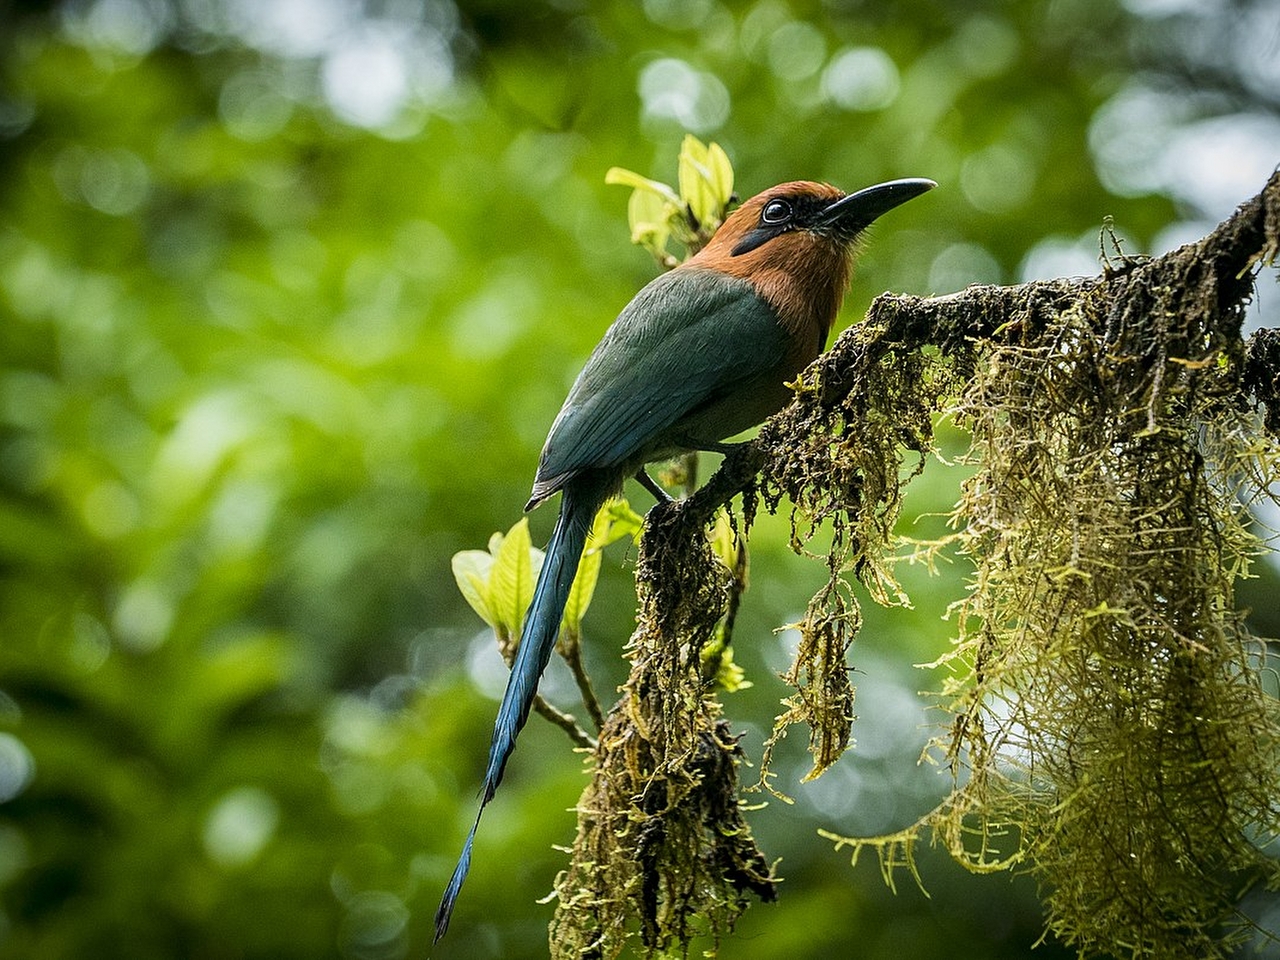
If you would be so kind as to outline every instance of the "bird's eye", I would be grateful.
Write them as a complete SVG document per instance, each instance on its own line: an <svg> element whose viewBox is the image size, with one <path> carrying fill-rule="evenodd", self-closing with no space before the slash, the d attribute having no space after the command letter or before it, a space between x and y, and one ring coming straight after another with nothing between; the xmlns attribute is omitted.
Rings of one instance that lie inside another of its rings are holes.
<svg viewBox="0 0 1280 960"><path fill-rule="evenodd" d="M792 216L792 207L787 201L780 199L773 199L764 206L761 215L762 224L775 225L783 223Z"/></svg>

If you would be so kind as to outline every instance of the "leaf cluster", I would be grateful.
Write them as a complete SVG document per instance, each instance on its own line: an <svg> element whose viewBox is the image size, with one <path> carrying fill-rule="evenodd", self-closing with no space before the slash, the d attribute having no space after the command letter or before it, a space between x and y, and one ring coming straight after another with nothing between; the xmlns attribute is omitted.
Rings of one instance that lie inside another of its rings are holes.
<svg viewBox="0 0 1280 960"><path fill-rule="evenodd" d="M491 536L487 550L463 550L452 556L452 569L458 588L474 611L492 628L504 649L518 640L521 626L532 599L535 584L545 558L545 552L532 546L527 518L522 518L504 534L496 532ZM602 550L623 537L639 538L642 519L622 498L614 498L605 504L595 517L563 614L561 629L576 635L581 633L582 622L593 597L602 561Z"/></svg>
<svg viewBox="0 0 1280 960"><path fill-rule="evenodd" d="M704 144L691 134L684 137L678 160L678 192L666 184L619 167L610 167L605 176L606 183L633 187L628 209L632 242L649 251L663 268L675 267L681 260L668 249L672 240L684 246L690 256L708 242L722 221L729 205L735 199L733 168L723 149L716 143Z"/></svg>

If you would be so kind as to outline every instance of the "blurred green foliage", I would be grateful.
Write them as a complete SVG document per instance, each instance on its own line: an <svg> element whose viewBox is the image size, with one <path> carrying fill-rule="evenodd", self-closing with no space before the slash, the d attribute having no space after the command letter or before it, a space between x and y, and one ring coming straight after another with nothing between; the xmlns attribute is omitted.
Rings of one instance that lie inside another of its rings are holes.
<svg viewBox="0 0 1280 960"><path fill-rule="evenodd" d="M470 817L503 666L451 578L449 558L517 520L547 426L593 342L655 265L627 241L626 196L603 181L615 164L666 181L687 131L723 145L744 195L786 178L826 179L848 188L900 176L932 176L942 187L873 231L843 321L852 323L875 291L948 292L972 281L1011 282L1033 271L1037 250L1087 249L1107 213L1140 253L1172 224L1216 215L1175 184L1137 181L1102 124L1135 89L1184 99L1180 122L1276 114L1277 97L1247 55L1215 59L1268 4L1047 3L827 2L396 0L72 0L38 3L0 2L0 957L389 958L424 955L432 911ZM754 815L755 833L787 878L780 904L751 910L722 957L815 957L856 947L861 957L1023 956L1040 932L1039 909L1024 884L964 876L940 859L919 858L931 897L884 891L873 864L849 871L815 829L876 833L911 821L944 785L914 764L929 718L913 691L937 685L909 665L935 659L953 631L939 616L963 582L959 569L904 578L915 608L868 614L854 657L859 691L856 750L818 782L799 789L803 755L792 757L794 807L775 803ZM562 732L532 722L478 841L475 867L440 957L539 957L551 908L537 903L561 865L583 776ZM787 633L824 571L788 552L785 522L760 522L753 538L753 581L735 631L736 659L755 683L730 701L751 756L778 709ZM609 551L585 629L587 662L602 694L617 684L634 606L625 548ZM931 463L907 535L938 528L959 480ZM554 701L572 688L554 668L542 689ZM542 512L530 519L535 544L551 526Z"/></svg>

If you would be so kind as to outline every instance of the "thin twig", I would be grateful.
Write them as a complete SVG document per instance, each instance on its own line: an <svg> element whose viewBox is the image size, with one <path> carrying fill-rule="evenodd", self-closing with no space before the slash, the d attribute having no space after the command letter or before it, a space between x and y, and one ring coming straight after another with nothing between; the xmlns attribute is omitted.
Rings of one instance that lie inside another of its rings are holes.
<svg viewBox="0 0 1280 960"><path fill-rule="evenodd" d="M604 720L603 711L581 657L581 644L577 635L566 631L558 647L560 655L569 667L579 690L584 705L597 731L603 728Z"/></svg>
<svg viewBox="0 0 1280 960"><path fill-rule="evenodd" d="M581 727L573 716L561 711L539 694L535 696L533 703L533 709L547 720L565 731L576 746L592 750L596 749L597 741Z"/></svg>

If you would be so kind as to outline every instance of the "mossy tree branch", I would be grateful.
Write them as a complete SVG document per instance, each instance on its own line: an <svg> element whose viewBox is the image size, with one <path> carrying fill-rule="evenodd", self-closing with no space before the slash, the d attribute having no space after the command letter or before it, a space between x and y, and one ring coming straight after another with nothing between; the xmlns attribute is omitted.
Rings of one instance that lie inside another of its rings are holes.
<svg viewBox="0 0 1280 960"><path fill-rule="evenodd" d="M777 737L797 720L809 724L815 776L836 760L849 740L853 695L845 655L861 620L847 580L857 578L881 603L896 601L893 529L905 487L926 465L935 417L945 413L971 432L975 471L954 510L957 534L936 549L956 549L974 565L971 591L956 602L959 637L949 660L957 677L938 694L954 721L933 747L954 772L955 788L939 809L897 835L839 842L877 850L886 864L908 863L916 837L931 832L973 870L1027 864L1042 882L1050 930L1085 953L1224 957L1239 933L1233 897L1245 882L1280 882L1280 872L1261 847L1280 832L1280 709L1260 680L1267 651L1249 639L1233 603L1233 583L1262 549L1242 503L1280 477L1280 335L1267 329L1243 340L1240 327L1257 269L1280 251L1280 174L1204 239L1159 257L1111 262L1101 276L997 287L976 286L947 297L882 296L802 377L794 404L771 420L691 497L650 512L636 572L641 607L629 649L632 673L600 736L593 781L579 806L579 834L571 867L559 880L553 954L614 957L632 935L654 951L730 929L751 894L770 900L775 883L740 814L736 771L740 753L698 668L698 653L725 614L730 580L707 548L705 530L718 508L742 494L746 530L760 501L773 511L789 500L796 548L822 523L832 528L828 584L810 604Z"/></svg>

